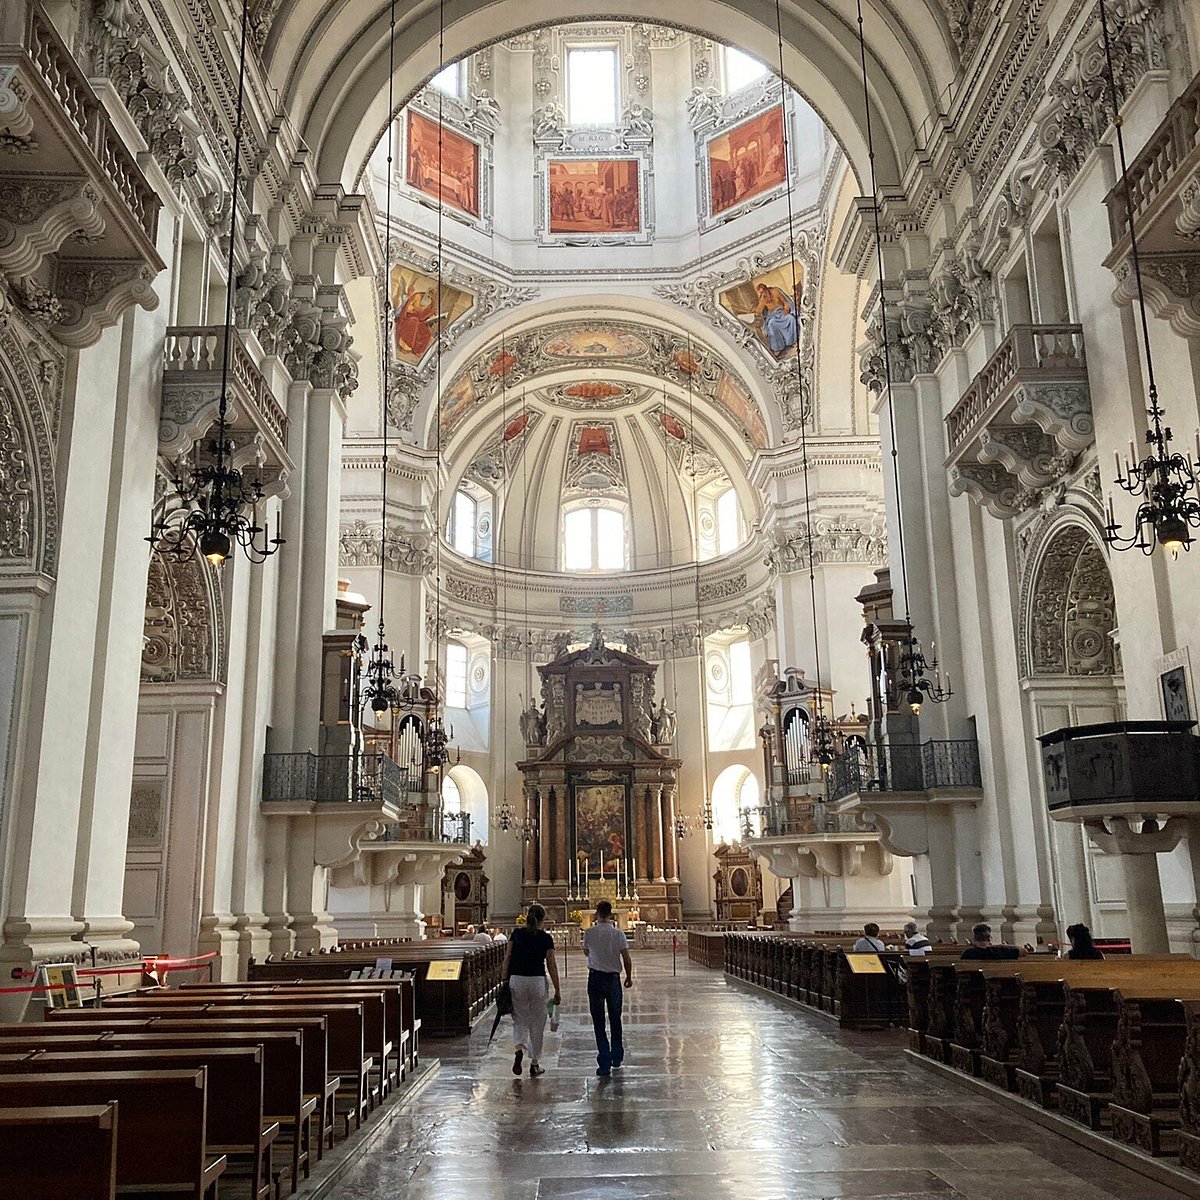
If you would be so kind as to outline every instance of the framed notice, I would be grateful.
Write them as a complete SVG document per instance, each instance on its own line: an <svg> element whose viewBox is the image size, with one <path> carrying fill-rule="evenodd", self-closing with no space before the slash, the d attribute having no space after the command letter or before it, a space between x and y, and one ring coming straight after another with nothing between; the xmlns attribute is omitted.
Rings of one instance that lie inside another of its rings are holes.
<svg viewBox="0 0 1200 1200"><path fill-rule="evenodd" d="M83 1008L83 1003L74 964L42 964L38 969L37 986L45 988L47 1008Z"/></svg>
<svg viewBox="0 0 1200 1200"><path fill-rule="evenodd" d="M457 981L461 978L462 960L436 960L429 963L426 976L426 981Z"/></svg>
<svg viewBox="0 0 1200 1200"><path fill-rule="evenodd" d="M846 953L845 957L852 973L857 974L885 974L885 968L877 953Z"/></svg>

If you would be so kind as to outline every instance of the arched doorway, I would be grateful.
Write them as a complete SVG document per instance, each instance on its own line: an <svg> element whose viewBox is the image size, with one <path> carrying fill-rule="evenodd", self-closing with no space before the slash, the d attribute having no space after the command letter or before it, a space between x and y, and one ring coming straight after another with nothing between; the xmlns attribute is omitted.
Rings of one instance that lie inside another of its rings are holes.
<svg viewBox="0 0 1200 1200"><path fill-rule="evenodd" d="M486 784L480 775L472 768L460 763L451 768L444 781L442 791L444 826L447 836L468 844L488 844L490 806Z"/></svg>
<svg viewBox="0 0 1200 1200"><path fill-rule="evenodd" d="M717 776L712 788L713 842L728 845L741 844L747 835L746 822L749 817L751 837L758 832L755 823L759 815L751 810L757 809L762 794L758 779L750 768L737 764L728 767Z"/></svg>
<svg viewBox="0 0 1200 1200"><path fill-rule="evenodd" d="M1023 613L1021 670L1027 726L1032 737L1062 727L1116 720L1124 717L1124 689L1115 634L1117 622L1113 586L1105 553L1093 527L1072 516L1048 526L1028 559ZM1098 933L1117 928L1123 918L1117 910L1124 890L1114 866L1089 845L1080 825L1048 820L1043 799L1037 822L1045 829L1052 894L1058 926L1082 920ZM1035 795L1041 795L1040 770L1036 770Z"/></svg>

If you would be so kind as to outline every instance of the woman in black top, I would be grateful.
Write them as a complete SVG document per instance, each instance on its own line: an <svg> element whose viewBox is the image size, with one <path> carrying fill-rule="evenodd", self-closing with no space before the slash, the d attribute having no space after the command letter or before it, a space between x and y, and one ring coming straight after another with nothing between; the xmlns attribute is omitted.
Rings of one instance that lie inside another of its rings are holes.
<svg viewBox="0 0 1200 1200"><path fill-rule="evenodd" d="M1101 950L1095 945L1089 929L1085 924L1075 924L1067 928L1067 934L1071 947L1067 957L1073 960L1103 960L1104 956Z"/></svg>
<svg viewBox="0 0 1200 1200"><path fill-rule="evenodd" d="M528 1049L531 1059L529 1076L534 1077L544 1074L540 1061L544 1029L547 1020L545 975L548 969L553 985L553 1004L560 1004L560 984L552 937L544 930L545 910L539 904L531 904L527 912L525 925L516 927L507 945L501 978L510 986L513 1004L514 1042L513 1075L521 1075L524 1052Z"/></svg>

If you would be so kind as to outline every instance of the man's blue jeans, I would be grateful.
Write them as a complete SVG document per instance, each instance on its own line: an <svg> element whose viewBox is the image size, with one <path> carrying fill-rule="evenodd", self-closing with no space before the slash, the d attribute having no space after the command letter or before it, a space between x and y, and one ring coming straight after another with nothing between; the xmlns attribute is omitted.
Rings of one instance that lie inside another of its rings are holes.
<svg viewBox="0 0 1200 1200"><path fill-rule="evenodd" d="M597 1059L600 1072L608 1073L613 1066L620 1066L624 1056L622 1021L623 994L620 974L589 970L588 983L588 997L598 1052ZM609 1025L611 1029L611 1043L606 1027L606 1007Z"/></svg>

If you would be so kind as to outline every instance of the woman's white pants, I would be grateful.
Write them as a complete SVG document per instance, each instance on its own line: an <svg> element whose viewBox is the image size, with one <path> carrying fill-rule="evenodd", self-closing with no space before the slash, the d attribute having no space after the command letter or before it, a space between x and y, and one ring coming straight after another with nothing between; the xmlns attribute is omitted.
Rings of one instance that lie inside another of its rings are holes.
<svg viewBox="0 0 1200 1200"><path fill-rule="evenodd" d="M547 1016L546 1008L547 988L545 977L512 975L509 980L513 1003L514 1047L523 1047L535 1062L540 1059Z"/></svg>

